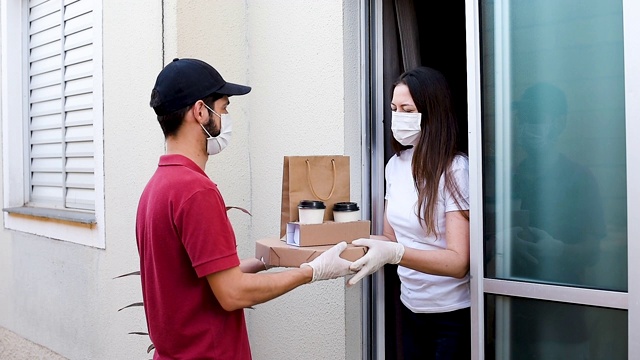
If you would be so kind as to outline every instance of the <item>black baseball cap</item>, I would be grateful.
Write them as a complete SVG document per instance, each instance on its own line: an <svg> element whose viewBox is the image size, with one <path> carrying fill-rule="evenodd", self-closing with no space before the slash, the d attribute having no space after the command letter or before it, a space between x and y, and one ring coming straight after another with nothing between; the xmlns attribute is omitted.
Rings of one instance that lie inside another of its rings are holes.
<svg viewBox="0 0 640 360"><path fill-rule="evenodd" d="M205 62L197 59L187 58L175 58L172 62L165 66L158 76L155 83L150 104L158 116L166 115L186 107L214 93L228 96L248 94L252 87L226 82L217 70Z"/></svg>
<svg viewBox="0 0 640 360"><path fill-rule="evenodd" d="M519 112L534 113L545 113L557 116L566 115L567 111L567 100L564 92L559 88L551 84L545 83L537 83L527 88L519 100L513 103L514 109Z"/></svg>

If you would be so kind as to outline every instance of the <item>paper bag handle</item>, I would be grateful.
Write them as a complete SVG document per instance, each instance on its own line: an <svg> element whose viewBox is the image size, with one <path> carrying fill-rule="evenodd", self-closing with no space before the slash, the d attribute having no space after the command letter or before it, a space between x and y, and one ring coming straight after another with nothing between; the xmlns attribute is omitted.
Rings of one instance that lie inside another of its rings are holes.
<svg viewBox="0 0 640 360"><path fill-rule="evenodd" d="M333 170L333 182L331 190L329 194L326 198L324 198L320 196L316 193L311 180L311 168L309 160L305 160L305 161L307 165L307 178L309 186L314 196L319 199L325 201L329 200L333 194L335 189L336 183L336 170L335 159L331 159Z"/></svg>

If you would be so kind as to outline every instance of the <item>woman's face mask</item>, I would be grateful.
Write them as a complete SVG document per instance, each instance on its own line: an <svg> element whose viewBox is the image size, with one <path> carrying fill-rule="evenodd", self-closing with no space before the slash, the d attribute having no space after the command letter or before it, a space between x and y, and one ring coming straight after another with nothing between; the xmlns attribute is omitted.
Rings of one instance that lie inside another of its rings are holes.
<svg viewBox="0 0 640 360"><path fill-rule="evenodd" d="M395 111L391 113L391 129L394 137L402 146L417 145L420 137L421 129L421 113L411 113Z"/></svg>
<svg viewBox="0 0 640 360"><path fill-rule="evenodd" d="M231 118L229 114L219 114L205 104L204 105L205 107L221 119L221 126L220 133L215 137L210 134L202 124L200 124L203 129L208 136L207 141L207 153L210 155L215 155L221 152L229 144L231 140L232 130L232 122ZM211 117L209 121L214 121Z"/></svg>

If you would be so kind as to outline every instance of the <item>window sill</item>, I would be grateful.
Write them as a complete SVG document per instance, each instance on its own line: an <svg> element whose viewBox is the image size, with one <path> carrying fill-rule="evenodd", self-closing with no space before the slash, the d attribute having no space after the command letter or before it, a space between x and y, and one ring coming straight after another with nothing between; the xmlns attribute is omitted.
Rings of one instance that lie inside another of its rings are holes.
<svg viewBox="0 0 640 360"><path fill-rule="evenodd" d="M15 214L24 215L43 218L73 222L84 224L96 224L96 219L95 214L91 213L77 211L52 209L29 207L9 207L2 210L10 214Z"/></svg>
<svg viewBox="0 0 640 360"><path fill-rule="evenodd" d="M104 225L96 218L96 214L87 212L29 207L23 206L17 207L7 207L3 208L4 226L6 229L69 242L101 249L105 249Z"/></svg>

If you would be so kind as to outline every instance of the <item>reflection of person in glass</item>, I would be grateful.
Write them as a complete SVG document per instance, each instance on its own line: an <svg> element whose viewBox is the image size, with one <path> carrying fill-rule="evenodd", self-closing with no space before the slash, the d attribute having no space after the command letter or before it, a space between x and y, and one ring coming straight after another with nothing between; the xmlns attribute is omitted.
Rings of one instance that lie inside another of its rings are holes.
<svg viewBox="0 0 640 360"><path fill-rule="evenodd" d="M540 83L527 88L520 100L514 104L517 121L517 142L525 151L527 156L516 168L513 184L514 195L520 202L520 211L514 214L514 220L519 227L512 234L514 253L512 268L512 276L541 282L580 286L586 285L584 270L597 260L599 241L606 233L602 204L596 180L588 168L570 159L558 151L556 143L566 124L567 104L564 92L553 85ZM529 349L516 349L518 358L529 356L533 358L554 358L568 351L571 358L585 358L576 355L587 352L587 336L584 315L579 307L547 302L530 301L514 307L514 338L528 344Z"/></svg>

